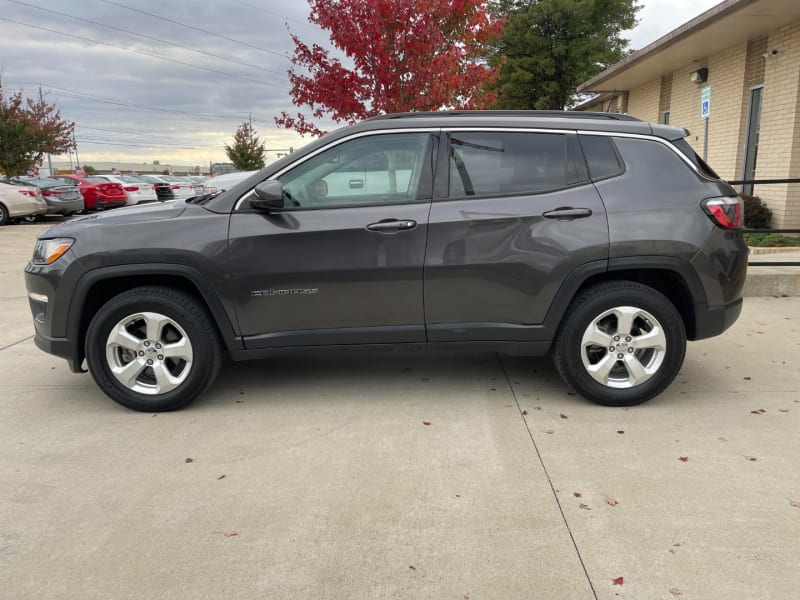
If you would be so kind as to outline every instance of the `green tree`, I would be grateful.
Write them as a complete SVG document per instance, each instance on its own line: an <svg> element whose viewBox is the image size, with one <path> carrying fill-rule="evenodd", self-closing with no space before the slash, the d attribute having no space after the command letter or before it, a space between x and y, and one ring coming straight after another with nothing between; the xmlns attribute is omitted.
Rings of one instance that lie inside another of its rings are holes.
<svg viewBox="0 0 800 600"><path fill-rule="evenodd" d="M93 166L84 164L82 168L86 172L87 176L91 176L96 174L96 170Z"/></svg>
<svg viewBox="0 0 800 600"><path fill-rule="evenodd" d="M265 144L259 140L258 136L254 131L251 124L246 120L236 131L232 145L225 145L225 150L227 155L231 161L238 170L255 170L263 168L265 163Z"/></svg>
<svg viewBox="0 0 800 600"><path fill-rule="evenodd" d="M0 80L0 167L7 179L13 176L24 174L30 166L39 166L46 153L61 154L72 148L74 123L63 120L55 106L45 102L41 94L38 100L23 96L22 92L5 95Z"/></svg>
<svg viewBox="0 0 800 600"><path fill-rule="evenodd" d="M492 5L497 14L507 15L506 25L490 59L490 63L501 67L497 88L499 97L495 108L512 109L538 109L561 110L574 104L575 87L628 55L628 40L620 36L622 32L635 26L637 12L641 9L636 0L499 0Z"/></svg>

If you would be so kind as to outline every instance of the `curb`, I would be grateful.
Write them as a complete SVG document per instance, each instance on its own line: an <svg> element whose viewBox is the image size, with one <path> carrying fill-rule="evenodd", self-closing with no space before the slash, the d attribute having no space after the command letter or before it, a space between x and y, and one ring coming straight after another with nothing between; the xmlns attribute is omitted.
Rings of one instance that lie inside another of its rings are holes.
<svg viewBox="0 0 800 600"><path fill-rule="evenodd" d="M744 297L767 296L779 297L784 296L800 296L800 267L749 267L743 293Z"/></svg>

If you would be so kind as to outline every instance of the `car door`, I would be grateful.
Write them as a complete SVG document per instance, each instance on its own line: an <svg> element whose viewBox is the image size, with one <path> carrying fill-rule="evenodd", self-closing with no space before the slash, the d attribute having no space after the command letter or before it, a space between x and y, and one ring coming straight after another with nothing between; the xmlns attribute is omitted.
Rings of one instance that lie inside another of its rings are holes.
<svg viewBox="0 0 800 600"><path fill-rule="evenodd" d="M443 176L437 178L437 190L429 221L429 237L425 268L425 309L429 341L515 340L537 342L548 310L562 282L571 271L588 262L607 260L609 241L606 213L601 198L589 179L576 134L568 132L490 130L451 130L443 142L439 160Z"/></svg>
<svg viewBox="0 0 800 600"><path fill-rule="evenodd" d="M432 152L435 136L428 132L362 134L339 140L274 175L283 187L287 210L269 214L241 208L231 215L229 242L230 270L228 282L230 298L234 298L239 326L248 349L300 345L417 342L425 342L422 283L428 217L432 192Z"/></svg>

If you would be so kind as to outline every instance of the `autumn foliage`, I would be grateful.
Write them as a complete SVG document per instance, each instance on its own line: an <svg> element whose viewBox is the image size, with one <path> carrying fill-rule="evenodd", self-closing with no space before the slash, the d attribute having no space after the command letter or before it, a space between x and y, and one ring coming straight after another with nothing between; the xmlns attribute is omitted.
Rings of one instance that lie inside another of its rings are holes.
<svg viewBox="0 0 800 600"><path fill-rule="evenodd" d="M496 98L491 88L499 73L478 59L487 52L488 45L502 30L502 21L491 16L485 0L309 0L311 10L309 21L330 32L331 43L346 56L351 68L319 45L306 45L294 34L295 51L289 75L292 86L291 95L294 105L310 107L313 118L320 119L327 115L335 122L350 124L362 119L386 113L443 109L479 109L491 106ZM275 120L279 126L296 129L301 134L323 135L322 131L302 112L293 117L285 112Z"/></svg>
<svg viewBox="0 0 800 600"><path fill-rule="evenodd" d="M45 153L60 154L72 148L74 123L62 119L56 107L41 99L26 98L21 91L6 95L0 82L0 167L7 178L24 173L30 167L39 165Z"/></svg>

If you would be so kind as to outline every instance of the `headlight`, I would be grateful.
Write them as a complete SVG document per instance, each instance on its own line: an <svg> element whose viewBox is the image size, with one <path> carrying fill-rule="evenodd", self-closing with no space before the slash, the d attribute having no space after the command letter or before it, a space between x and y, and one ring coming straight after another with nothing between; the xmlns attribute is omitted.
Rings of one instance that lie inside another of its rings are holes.
<svg viewBox="0 0 800 600"><path fill-rule="evenodd" d="M52 264L71 248L75 240L71 238L56 238L54 239L43 239L37 240L32 259L33 263L39 265L45 265Z"/></svg>

